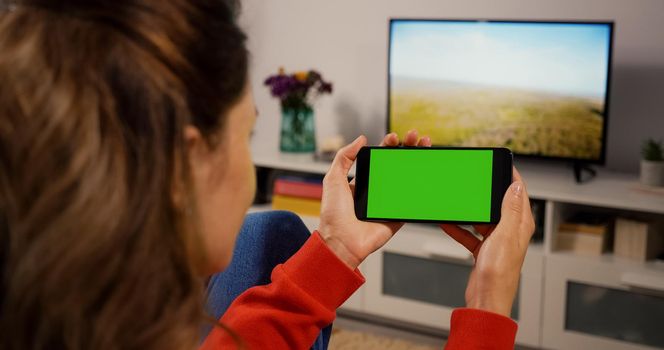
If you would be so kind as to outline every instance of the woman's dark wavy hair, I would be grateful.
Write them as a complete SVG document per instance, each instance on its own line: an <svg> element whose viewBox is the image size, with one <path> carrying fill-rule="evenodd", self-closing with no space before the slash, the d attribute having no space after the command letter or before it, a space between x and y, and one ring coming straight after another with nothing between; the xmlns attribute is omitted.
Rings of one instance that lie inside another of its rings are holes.
<svg viewBox="0 0 664 350"><path fill-rule="evenodd" d="M0 4L0 17L0 349L167 349L196 347L205 317L202 305L203 284L196 274L194 256L201 256L186 151L183 139L185 125L195 125L210 142L224 127L227 111L240 99L246 85L248 61L245 36L235 21L239 5L234 1L210 0L26 0ZM174 202L173 191L185 193L184 204Z"/></svg>

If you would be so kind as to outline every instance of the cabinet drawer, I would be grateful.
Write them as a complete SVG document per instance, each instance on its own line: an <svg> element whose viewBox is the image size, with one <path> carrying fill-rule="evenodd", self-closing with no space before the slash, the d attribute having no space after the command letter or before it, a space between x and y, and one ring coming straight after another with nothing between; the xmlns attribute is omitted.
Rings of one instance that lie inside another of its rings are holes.
<svg viewBox="0 0 664 350"><path fill-rule="evenodd" d="M545 291L544 333L543 342L546 347L560 349L664 349L664 271L653 265L631 263L613 259L596 259L554 254L547 257Z"/></svg>
<svg viewBox="0 0 664 350"><path fill-rule="evenodd" d="M465 290L473 262L472 257L467 250L447 236L438 228L419 225L405 226L385 247L371 256L364 265L367 276L364 305L367 312L381 316L445 330L449 330L451 313L454 309L465 305ZM513 307L512 317L520 323L517 342L525 345L540 346L540 315L543 260L541 252L533 251L528 254L524 265L519 293Z"/></svg>

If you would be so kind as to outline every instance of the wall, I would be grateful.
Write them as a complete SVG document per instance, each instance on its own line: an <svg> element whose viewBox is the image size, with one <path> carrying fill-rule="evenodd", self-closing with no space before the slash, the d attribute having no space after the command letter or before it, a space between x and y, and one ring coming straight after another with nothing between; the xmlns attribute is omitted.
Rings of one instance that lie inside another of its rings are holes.
<svg viewBox="0 0 664 350"><path fill-rule="evenodd" d="M339 133L349 141L362 132L373 142L379 141L385 131L386 117L387 33L388 17L436 18L539 19L585 20L614 20L616 24L607 152L607 169L637 173L640 144L645 137L664 139L664 0L469 0L465 1L421 0L245 0L241 20L250 38L249 46L252 52L252 81L260 114L255 131L253 148L260 150L278 148L279 106L262 85L263 79L283 65L288 70L315 68L336 84L334 94L321 99L316 107L317 137L321 138Z"/></svg>

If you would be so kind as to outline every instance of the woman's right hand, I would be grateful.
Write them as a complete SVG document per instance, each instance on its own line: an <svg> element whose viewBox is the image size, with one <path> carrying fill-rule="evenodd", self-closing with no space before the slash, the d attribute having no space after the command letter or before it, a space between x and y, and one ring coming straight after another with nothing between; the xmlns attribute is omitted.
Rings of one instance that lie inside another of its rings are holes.
<svg viewBox="0 0 664 350"><path fill-rule="evenodd" d="M510 317L512 305L518 288L521 269L531 237L535 227L528 196L525 185L518 171L513 169L513 182L507 191L503 199L501 211L501 219L497 226L479 225L474 228L484 239L480 240L468 231L456 225L442 224L441 228L450 236L472 252L475 258L475 264L471 272L465 295L467 307L488 311Z"/></svg>
<svg viewBox="0 0 664 350"><path fill-rule="evenodd" d="M348 183L348 173L357 156L358 152L367 142L365 136L360 136L353 142L338 151L330 168L323 181L323 194L321 204L321 209L319 233L330 249L343 261L350 267L354 269L369 255L384 245L404 224L399 222L371 222L358 220L355 214L353 197L354 187L354 182ZM429 137L418 138L416 130L410 130L403 140L403 145L410 146L431 147L431 141ZM399 146L399 139L397 133L390 133L384 137L381 146Z"/></svg>

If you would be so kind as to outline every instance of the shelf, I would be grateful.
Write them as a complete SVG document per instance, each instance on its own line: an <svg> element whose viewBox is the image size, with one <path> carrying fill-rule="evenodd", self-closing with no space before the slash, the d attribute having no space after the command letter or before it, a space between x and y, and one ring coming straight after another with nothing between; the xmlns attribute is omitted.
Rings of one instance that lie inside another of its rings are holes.
<svg viewBox="0 0 664 350"><path fill-rule="evenodd" d="M531 198L626 210L639 211L658 214L664 214L664 195L639 191L635 188L638 182L636 175L617 173L599 170L596 178L584 184L577 184L574 180L571 169L554 165L538 165L530 163L516 163L528 186ZM329 162L313 160L313 154L287 154L253 150L254 165L263 167L320 174L325 174L330 166ZM349 176L354 176L354 166L349 173Z"/></svg>
<svg viewBox="0 0 664 350"><path fill-rule="evenodd" d="M290 154L275 152L263 152L253 151L252 153L253 163L257 166L282 170L286 170L304 172L324 175L330 169L331 162L315 160L313 154ZM354 165L349 174L349 176L354 176L355 170Z"/></svg>
<svg viewBox="0 0 664 350"><path fill-rule="evenodd" d="M664 261L660 260L650 260L643 262L637 261L615 256L613 253L605 253L599 256L577 254L569 251L552 251L549 255L553 257L557 257L575 260L581 264L593 263L608 264L615 267L637 269L650 271L663 274L664 277Z"/></svg>
<svg viewBox="0 0 664 350"><path fill-rule="evenodd" d="M645 193L635 189L638 179L636 175L617 173L602 170L598 170L598 176L587 183L578 184L574 181L571 169L557 167L528 164L516 164L527 184L530 197L547 200L625 210L638 211L659 214L664 214L664 195L653 193Z"/></svg>

